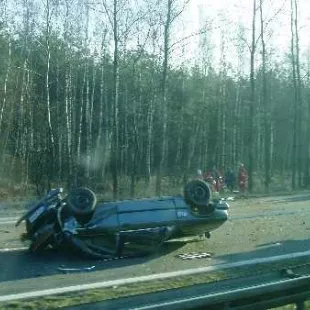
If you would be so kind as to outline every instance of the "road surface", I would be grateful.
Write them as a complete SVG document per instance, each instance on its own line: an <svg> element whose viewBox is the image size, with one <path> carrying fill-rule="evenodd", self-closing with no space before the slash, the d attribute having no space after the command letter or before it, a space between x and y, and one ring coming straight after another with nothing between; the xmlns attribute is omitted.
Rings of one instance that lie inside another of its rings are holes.
<svg viewBox="0 0 310 310"><path fill-rule="evenodd" d="M22 292L29 290L44 289L55 287L99 281L119 279L145 275L227 263L256 258L310 250L310 194L296 196L259 198L251 199L237 200L230 203L230 220L213 233L211 238L200 242L184 244L179 242L166 245L157 253L145 258L128 259L109 261L86 261L69 254L49 251L39 255L28 254L26 250L17 250L25 246L18 238L24 228L22 224L17 230L13 223L19 212L0 212L0 270L0 295ZM176 254L195 252L210 253L212 257L208 258L186 260L179 259ZM62 266L74 268L95 266L94 271L82 273L78 272L67 274L63 274L57 269ZM10 248L15 249L14 251L6 251Z"/></svg>

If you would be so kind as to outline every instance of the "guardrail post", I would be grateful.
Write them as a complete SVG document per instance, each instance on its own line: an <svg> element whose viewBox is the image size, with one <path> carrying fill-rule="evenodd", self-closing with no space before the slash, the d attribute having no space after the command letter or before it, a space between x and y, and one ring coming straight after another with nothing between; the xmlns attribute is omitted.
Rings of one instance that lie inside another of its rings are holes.
<svg viewBox="0 0 310 310"><path fill-rule="evenodd" d="M305 309L305 305L304 301L300 301L296 303L296 310L304 310Z"/></svg>

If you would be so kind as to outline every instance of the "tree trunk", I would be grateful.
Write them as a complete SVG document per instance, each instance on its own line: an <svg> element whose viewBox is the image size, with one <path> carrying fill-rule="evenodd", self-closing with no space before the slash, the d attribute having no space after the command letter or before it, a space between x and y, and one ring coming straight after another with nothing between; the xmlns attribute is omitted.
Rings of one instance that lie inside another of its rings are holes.
<svg viewBox="0 0 310 310"><path fill-rule="evenodd" d="M251 95L250 106L249 110L248 129L248 182L249 192L252 192L253 188L253 146L254 132L253 125L255 122L255 114L254 110L255 106L255 75L254 77L255 71L255 62L256 40L256 26L255 28L256 20L256 0L253 0L253 5L252 28L252 42L251 46L250 65L250 73Z"/></svg>
<svg viewBox="0 0 310 310"><path fill-rule="evenodd" d="M303 108L301 91L302 85L301 87L300 63L300 51L299 44L298 21L298 13L297 0L294 0L295 14L295 18L294 23L296 42L295 41L296 47L296 74L297 82L296 80L297 92L297 127L297 133L298 131L297 140L297 145L298 151L297 149L298 159L297 164L298 174L298 186L301 187L303 186L303 175L304 163L305 159L304 154L305 154L303 146L303 141L308 142L309 137L303 138L303 130L302 126L303 120L303 112L302 114Z"/></svg>
<svg viewBox="0 0 310 310"><path fill-rule="evenodd" d="M72 68L69 57L71 57L65 52L66 68L65 66L64 91L65 113L66 139L66 143L65 152L66 154L65 161L68 167L67 172L67 184L68 188L71 188L73 180L73 171L72 148L72 140L73 136L72 123L72 101L73 103L72 95L73 91L72 90ZM65 32L64 35L64 41L67 42L69 41L68 31L69 27L69 13L71 8L68 0L65 0L65 5L66 9L64 25Z"/></svg>
<svg viewBox="0 0 310 310"><path fill-rule="evenodd" d="M305 141L305 157L306 155L305 164L305 169L304 186L309 189L310 181L310 145L309 141ZM308 92L307 98L306 117L306 137L310 138L310 93ZM310 82L310 56L308 53L307 62L307 84L309 88Z"/></svg>
<svg viewBox="0 0 310 310"><path fill-rule="evenodd" d="M90 172L91 152L91 114L90 99L90 95L89 74L89 61L88 59L86 60L85 73L86 86L85 99L85 122L86 136L86 140L84 140L86 145L85 150L86 162L85 177L87 181L88 182L89 182Z"/></svg>
<svg viewBox="0 0 310 310"><path fill-rule="evenodd" d="M50 187L51 180L53 173L54 169L55 147L55 141L53 131L51 118L50 87L49 83L50 67L50 57L51 59L50 45L50 0L46 0L46 49L47 53L46 74L45 80L46 96L46 100L48 131L48 142L46 158L47 158L46 167L47 167L48 185Z"/></svg>
<svg viewBox="0 0 310 310"><path fill-rule="evenodd" d="M167 12L166 19L164 27L164 56L162 68L162 79L161 84L160 103L159 101L160 108L159 110L161 115L162 123L162 130L160 148L159 157L159 161L156 178L156 195L160 197L161 191L161 182L164 165L166 161L167 147L167 127L168 117L167 98L166 93L167 89L167 77L169 49L170 34L171 20L172 0L167 0Z"/></svg>
<svg viewBox="0 0 310 310"><path fill-rule="evenodd" d="M3 116L6 105L7 97L7 86L11 68L11 51L12 53L11 45L11 41L9 41L8 48L8 63L6 72L5 77L3 91L3 97L2 104L0 110L0 130L1 132Z"/></svg>
<svg viewBox="0 0 310 310"><path fill-rule="evenodd" d="M294 112L293 119L293 131L292 154L292 190L296 189L296 175L297 169L298 149L298 127L299 129L298 122L298 94L297 89L296 72L295 45L294 22L294 11L293 0L291 0L291 49L292 69L293 79L294 99L294 103L293 108Z"/></svg>
<svg viewBox="0 0 310 310"><path fill-rule="evenodd" d="M146 178L148 186L150 184L151 176L151 164L152 148L153 142L152 144L153 138L152 140L153 134L153 124L154 104L154 100L152 97L149 101L148 105L147 116L147 134L146 153Z"/></svg>
<svg viewBox="0 0 310 310"><path fill-rule="evenodd" d="M97 72L94 59L93 58L92 65L92 76L91 95L90 99L89 118L88 130L89 132L89 157L90 161L89 165L92 169L92 171L95 171L95 167L93 166L94 162L93 139L93 130L94 124L93 119L95 118L94 115L94 105L95 99L96 79L96 72Z"/></svg>
<svg viewBox="0 0 310 310"><path fill-rule="evenodd" d="M84 71L82 85L80 91L80 97L79 118L78 129L77 136L78 134L77 147L77 158L76 162L77 162L75 169L76 169L75 174L76 181L75 179L75 181L77 186L78 179L80 179L81 175L80 176L81 172L77 170L81 167L82 159L81 153L82 151L82 147L81 142L82 144L83 123L84 105L85 100L84 97L84 90L86 82L86 68L85 66ZM79 186L81 185L80 183Z"/></svg>
<svg viewBox="0 0 310 310"><path fill-rule="evenodd" d="M269 108L267 89L266 66L266 52L264 36L264 30L263 9L262 4L264 0L260 0L260 6L259 4L260 12L261 36L262 52L262 77L263 81L262 96L264 127L264 158L265 176L264 181L265 189L267 193L269 192L270 178L271 177L270 173L271 165L270 161L271 157L270 158L271 136L271 129L269 115L270 115Z"/></svg>
<svg viewBox="0 0 310 310"><path fill-rule="evenodd" d="M221 169L225 169L227 158L227 136L226 111L227 107L225 106L227 105L226 90L227 85L226 78L227 74L226 51L226 46L225 37L223 33L222 38L222 45L221 50L222 56L221 63L222 61L221 67L222 65L221 72L221 87L220 85L221 106L220 111L221 115L220 124L221 142L220 159L219 168Z"/></svg>
<svg viewBox="0 0 310 310"><path fill-rule="evenodd" d="M113 118L112 141L112 156L111 160L113 184L113 192L114 200L118 198L118 164L119 160L118 157L119 152L118 133L118 123L119 87L119 54L118 49L119 45L118 30L118 23L117 19L118 17L118 1L114 0L113 5L113 29L114 43L113 66Z"/></svg>
<svg viewBox="0 0 310 310"><path fill-rule="evenodd" d="M72 164L72 137L71 110L70 108L72 100L71 95L72 97L71 88L71 72L70 67L66 69L65 78L65 108L66 130L66 151L67 155L66 160L68 166L69 180L70 184L72 180L71 181L73 171ZM71 188L71 183L70 186Z"/></svg>

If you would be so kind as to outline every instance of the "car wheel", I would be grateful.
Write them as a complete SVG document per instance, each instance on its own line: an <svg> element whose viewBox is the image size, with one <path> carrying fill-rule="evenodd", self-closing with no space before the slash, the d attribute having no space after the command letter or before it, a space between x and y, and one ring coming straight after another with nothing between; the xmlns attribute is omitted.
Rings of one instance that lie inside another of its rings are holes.
<svg viewBox="0 0 310 310"><path fill-rule="evenodd" d="M200 207L204 207L208 205L211 198L211 191L209 185L205 182L201 180L193 180L186 184L184 188L184 198L186 202L187 203L194 206Z"/></svg>
<svg viewBox="0 0 310 310"><path fill-rule="evenodd" d="M68 205L72 211L74 215L79 215L86 216L92 214L96 206L96 204L97 200L95 195L94 192L87 188L78 188L69 192L69 193L66 200Z"/></svg>

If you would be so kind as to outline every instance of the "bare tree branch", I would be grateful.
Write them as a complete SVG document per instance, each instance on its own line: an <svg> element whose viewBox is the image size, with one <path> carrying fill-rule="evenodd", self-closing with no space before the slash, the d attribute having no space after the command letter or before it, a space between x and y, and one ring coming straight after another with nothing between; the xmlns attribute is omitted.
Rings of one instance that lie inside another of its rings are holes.
<svg viewBox="0 0 310 310"><path fill-rule="evenodd" d="M107 15L111 26L113 31L114 31L114 24L111 16L109 11L105 0L102 0L102 5Z"/></svg>
<svg viewBox="0 0 310 310"><path fill-rule="evenodd" d="M191 0L186 0L184 3L182 8L179 12L175 13L171 20L171 23L173 23L173 21L179 17L184 11L187 5Z"/></svg>
<svg viewBox="0 0 310 310"><path fill-rule="evenodd" d="M175 42L169 46L169 50L176 45L181 43L182 42L194 37L208 32L208 30L201 30L197 32L195 32Z"/></svg>

